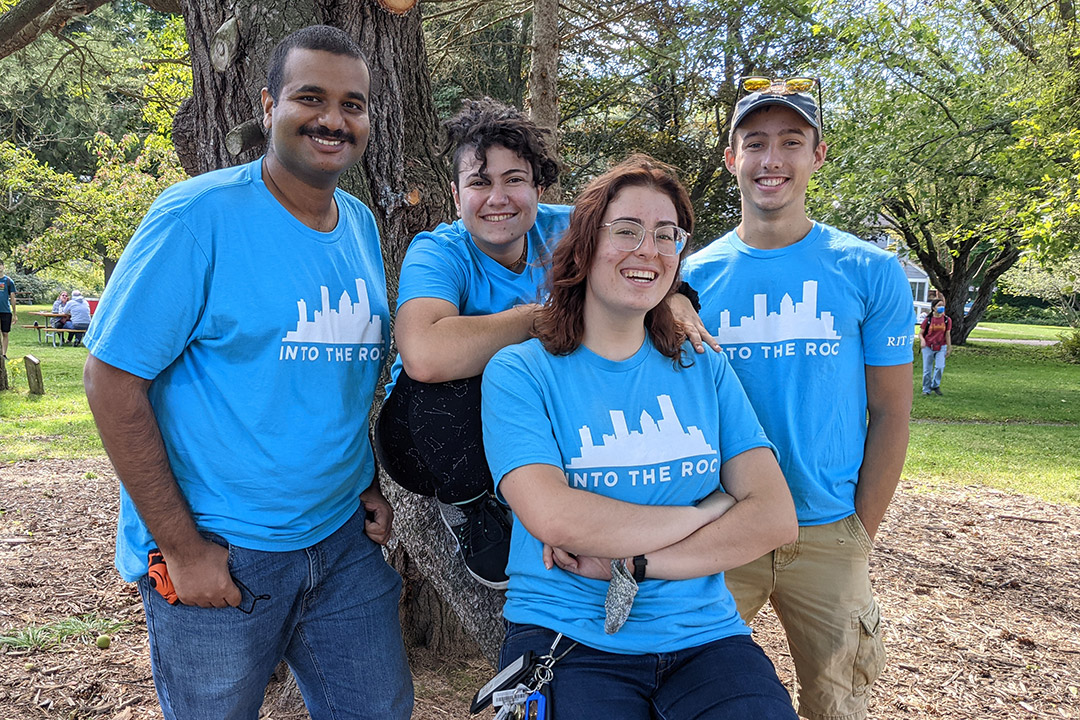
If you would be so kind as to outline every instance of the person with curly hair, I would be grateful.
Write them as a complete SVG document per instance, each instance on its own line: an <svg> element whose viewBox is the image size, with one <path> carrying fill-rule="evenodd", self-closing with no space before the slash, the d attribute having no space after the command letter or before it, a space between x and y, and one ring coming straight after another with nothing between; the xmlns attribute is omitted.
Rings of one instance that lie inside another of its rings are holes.
<svg viewBox="0 0 1080 720"><path fill-rule="evenodd" d="M551 254L568 225L572 207L540 203L543 192L557 181L561 167L547 133L516 108L486 98L466 101L460 112L445 123L447 141L444 150L452 165L451 189L459 219L415 236L401 266L394 335L399 355L392 368L386 400L376 425L375 444L381 464L393 480L412 492L437 498L442 519L454 537L466 569L479 583L497 589L505 589L510 530L508 515L492 495L492 480L484 459L480 414L480 376L489 359L501 348L529 339L543 299L542 290ZM686 332L699 343L704 329L687 299L682 296L672 303Z"/></svg>

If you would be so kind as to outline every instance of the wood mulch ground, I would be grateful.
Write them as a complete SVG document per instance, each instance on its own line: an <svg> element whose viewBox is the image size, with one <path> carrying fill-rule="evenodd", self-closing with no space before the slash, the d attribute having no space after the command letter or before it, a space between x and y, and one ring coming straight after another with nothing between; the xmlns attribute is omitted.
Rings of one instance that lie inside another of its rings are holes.
<svg viewBox="0 0 1080 720"><path fill-rule="evenodd" d="M887 624L888 667L874 694L873 718L944 718L951 719L1080 718L1080 509L980 488L933 490L904 483L890 511L874 555L874 582ZM0 644L0 719L83 718L126 720L160 718L151 681L141 603L133 587L121 582L111 565L116 511L116 481L106 460L95 460L23 462L0 467L0 635L23 633L27 628L87 615L127 623L112 635L111 647L101 651L88 636L34 651ZM421 720L467 719L467 699L490 672L481 658L445 660L418 651L413 659L418 702L415 717ZM792 669L774 616L765 613L756 623L756 636L776 663L782 679L792 688ZM262 716L288 720L299 715L278 705L273 682Z"/></svg>

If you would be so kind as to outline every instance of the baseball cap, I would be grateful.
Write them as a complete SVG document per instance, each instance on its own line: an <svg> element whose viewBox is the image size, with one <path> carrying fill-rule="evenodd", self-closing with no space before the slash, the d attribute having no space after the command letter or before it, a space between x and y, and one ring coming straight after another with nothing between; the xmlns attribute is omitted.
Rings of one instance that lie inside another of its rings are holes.
<svg viewBox="0 0 1080 720"><path fill-rule="evenodd" d="M796 112L820 133L821 129L817 104L812 96L806 93L796 93L782 94L770 92L755 92L747 95L738 101L732 119L729 132L729 144L733 138L734 131L749 114L756 110L769 105L776 105L790 108Z"/></svg>

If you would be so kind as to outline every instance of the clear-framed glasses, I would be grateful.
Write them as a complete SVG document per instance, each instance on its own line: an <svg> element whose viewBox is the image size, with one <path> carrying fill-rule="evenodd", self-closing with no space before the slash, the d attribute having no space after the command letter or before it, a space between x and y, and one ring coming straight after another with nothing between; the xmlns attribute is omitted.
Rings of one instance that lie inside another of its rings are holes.
<svg viewBox="0 0 1080 720"><path fill-rule="evenodd" d="M648 231L640 223L630 220L618 220L603 224L600 228L607 228L609 240L615 249L625 252L634 252L641 246ZM659 225L651 231L656 249L659 254L667 256L678 256L686 246L690 238L689 232L675 225Z"/></svg>

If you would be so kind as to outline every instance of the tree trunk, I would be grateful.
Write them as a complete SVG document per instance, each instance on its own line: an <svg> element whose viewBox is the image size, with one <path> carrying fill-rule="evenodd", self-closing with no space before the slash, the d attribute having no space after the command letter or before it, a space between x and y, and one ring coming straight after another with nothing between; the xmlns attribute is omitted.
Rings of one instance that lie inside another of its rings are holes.
<svg viewBox="0 0 1080 720"><path fill-rule="evenodd" d="M380 227L391 305L395 302L400 264L412 236L451 216L447 173L434 147L440 132L431 93L418 8L404 14L389 13L373 0L240 0L227 6L211 0L182 0L193 71L193 97L180 109L174 123L174 141L184 169L193 174L254 160L263 153L265 141L251 131L253 118L261 122L260 90L264 86L267 61L276 42L291 31L317 22L344 28L363 48L372 70L371 131L368 149L361 164L342 177L342 185L372 208ZM474 649L462 632L462 626L493 663L503 634L501 615L502 595L470 581L452 549L450 538L430 500L409 494L383 477L383 489L396 509L394 548L390 559L406 579L401 612L406 639L440 648ZM214 46L215 36L225 24L231 42ZM285 694L299 701L294 687Z"/></svg>
<svg viewBox="0 0 1080 720"><path fill-rule="evenodd" d="M558 0L534 0L533 11L532 59L529 80L529 95L530 117L538 126L550 131L553 150L557 152L558 142L559 109L557 87L557 75L559 51L559 39ZM557 183L545 190L544 197L545 202L560 202L562 194L561 185Z"/></svg>

